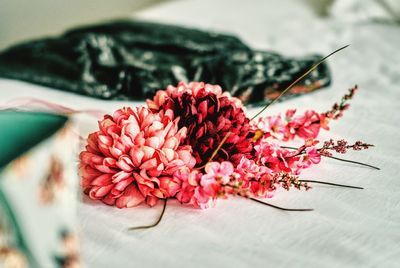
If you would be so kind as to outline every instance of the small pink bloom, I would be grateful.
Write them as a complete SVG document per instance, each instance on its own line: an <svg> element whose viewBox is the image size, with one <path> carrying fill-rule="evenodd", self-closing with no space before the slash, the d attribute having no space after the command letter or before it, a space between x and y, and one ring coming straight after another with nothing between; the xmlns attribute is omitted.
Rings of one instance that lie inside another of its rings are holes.
<svg viewBox="0 0 400 268"><path fill-rule="evenodd" d="M296 135L299 137L303 139L311 139L309 138L315 139L318 135L321 127L320 122L320 114L312 110L308 110L301 116L296 116L292 118L287 127L288 128L287 132L289 137L292 135Z"/></svg>
<svg viewBox="0 0 400 268"><path fill-rule="evenodd" d="M286 120L287 121L291 121L292 118L296 112L296 109L288 109L285 114Z"/></svg>
<svg viewBox="0 0 400 268"><path fill-rule="evenodd" d="M234 170L232 163L227 161L224 161L220 163L216 162L211 162L206 165L205 168L206 175L211 176L220 181L223 183L225 183L229 182L231 176Z"/></svg>
<svg viewBox="0 0 400 268"><path fill-rule="evenodd" d="M247 194L256 197L272 197L273 194L277 186L273 180L272 170L265 166L256 164L254 160L250 160L245 158L242 158L238 166L236 167L235 172L239 175L238 179L242 186L241 187L246 190L247 188Z"/></svg>
<svg viewBox="0 0 400 268"><path fill-rule="evenodd" d="M299 161L298 166L302 169L307 168L313 164L318 164L321 160L321 156L320 154L315 147L309 147L305 149L305 154L302 155Z"/></svg>
<svg viewBox="0 0 400 268"><path fill-rule="evenodd" d="M308 110L302 115L295 116L296 110L292 109L293 110L287 110L285 114L285 118L283 121L280 115L276 116L269 116L262 118L260 118L255 122L251 124L254 130L261 130L263 133L263 138L271 137L280 140L285 141L293 140L296 136L304 140L309 139L315 139L318 135L321 128L329 129L328 125L329 119L325 114L320 114L312 110Z"/></svg>
<svg viewBox="0 0 400 268"><path fill-rule="evenodd" d="M272 137L278 139L283 139L285 132L285 125L280 115L276 116L270 116L259 118L257 122L253 123L253 127L260 130L264 132L264 137Z"/></svg>
<svg viewBox="0 0 400 268"><path fill-rule="evenodd" d="M182 168L184 169L177 170L174 175L174 179L176 179L181 182L181 186L176 196L177 200L181 202L181 203L193 205L195 207L204 209L209 207L213 205L215 201L216 196L211 196L209 191L206 191L204 187L200 184L203 178L203 174L197 170L190 171L188 168ZM211 186L207 181L203 181L203 184L207 187Z"/></svg>

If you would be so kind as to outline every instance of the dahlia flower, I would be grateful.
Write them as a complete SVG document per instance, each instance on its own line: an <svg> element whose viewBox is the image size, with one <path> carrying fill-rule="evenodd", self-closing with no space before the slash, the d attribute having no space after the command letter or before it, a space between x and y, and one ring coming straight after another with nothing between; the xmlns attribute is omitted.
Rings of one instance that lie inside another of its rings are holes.
<svg viewBox="0 0 400 268"><path fill-rule="evenodd" d="M178 128L179 118L174 117L172 110L163 110L156 113L144 107L137 108L125 108L115 111L113 115L105 115L103 120L99 122L99 130L89 135L86 150L80 153L80 166L81 184L85 192L90 198L100 200L109 205L114 205L120 208L135 206L145 201L148 205L153 206L157 203L158 199L174 196L179 189L181 182L174 179L172 175L178 170L182 168L192 169L195 164L190 145L181 145L182 140L186 138L187 128Z"/></svg>
<svg viewBox="0 0 400 268"><path fill-rule="evenodd" d="M187 127L188 134L182 143L192 146L194 156L198 165L203 165L208 162L213 153L224 138L229 135L227 139L213 160L220 162L225 160L230 161L234 164L237 164L243 156L250 158L252 149L251 138L254 133L245 114L243 105L239 99L233 97L227 92L222 93L220 86L207 84L200 82L192 82L188 84L182 82L176 87L170 86L165 90L158 91L153 99L147 101L148 107L154 111L160 111L168 109L173 110L174 116L182 118L177 125L180 127Z"/></svg>

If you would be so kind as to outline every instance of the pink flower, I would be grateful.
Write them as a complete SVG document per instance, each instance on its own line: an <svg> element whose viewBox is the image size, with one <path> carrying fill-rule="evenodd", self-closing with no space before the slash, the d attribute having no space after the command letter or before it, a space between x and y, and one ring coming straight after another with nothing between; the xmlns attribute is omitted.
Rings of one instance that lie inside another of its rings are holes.
<svg viewBox="0 0 400 268"><path fill-rule="evenodd" d="M203 175L200 171L196 170L192 170L192 171L187 168L183 168L176 171L173 177L181 182L181 186L176 196L177 200L184 204L189 204L197 208L205 209L211 207L215 204L216 197L209 194L204 188L201 184L201 182ZM212 183L204 182L203 183L206 187L210 187Z"/></svg>
<svg viewBox="0 0 400 268"><path fill-rule="evenodd" d="M268 139L260 139L255 147L255 151L256 159L261 164L267 167L271 170L276 173L282 172L286 173L299 174L300 170L299 161L302 161L302 156L301 151L306 147L301 147L301 149L293 151L280 147L278 144L269 142Z"/></svg>
<svg viewBox="0 0 400 268"><path fill-rule="evenodd" d="M239 174L242 181L251 181L249 180L254 179L258 180L262 174L266 173L270 173L271 171L268 167L261 165L255 164L257 163L253 160L248 159L244 157L243 157L238 164L235 169L235 173Z"/></svg>
<svg viewBox="0 0 400 268"><path fill-rule="evenodd" d="M265 166L256 164L255 160L250 160L243 157L240 162L235 171L239 176L239 180L241 185L243 194L252 196L257 197L272 197L278 184L273 181L273 171Z"/></svg>
<svg viewBox="0 0 400 268"><path fill-rule="evenodd" d="M218 197L222 197L225 191L223 189L230 181L234 170L233 166L231 162L224 161L223 163L213 162L208 163L205 167L205 174L201 178L200 184L204 193L214 199Z"/></svg>
<svg viewBox="0 0 400 268"><path fill-rule="evenodd" d="M320 122L320 116L317 112L310 110L305 112L306 113L302 116L298 116L293 118L289 125L293 128L296 129L296 133L300 138L305 139L316 138L318 135L321 127Z"/></svg>
<svg viewBox="0 0 400 268"><path fill-rule="evenodd" d="M321 155L317 150L315 147L308 147L306 148L305 149L305 153L301 155L297 165L298 165L298 167L302 169L307 168L313 164L318 164L321 160Z"/></svg>
<svg viewBox="0 0 400 268"><path fill-rule="evenodd" d="M208 177L212 177L219 181L220 181L224 184L228 183L230 181L230 177L232 174L234 170L232 163L227 161L224 161L220 163L216 162L212 162L208 163L205 167L205 171L206 173L205 175L208 179Z"/></svg>
<svg viewBox="0 0 400 268"><path fill-rule="evenodd" d="M271 137L282 140L284 138L285 132L286 130L285 125L280 115L276 116L272 116L262 117L258 119L255 123L252 123L253 127L260 130L264 133L264 137Z"/></svg>
<svg viewBox="0 0 400 268"><path fill-rule="evenodd" d="M251 181L249 184L249 189L251 194L255 197L272 198L274 195L276 190L279 186L279 184L273 180L273 175L268 173L264 173L260 175L258 180Z"/></svg>
<svg viewBox="0 0 400 268"><path fill-rule="evenodd" d="M221 163L215 162L211 162L206 165L204 174L197 170L190 171L189 169L183 169L179 170L174 174L174 178L182 182L180 189L176 196L177 199L182 203L186 203L203 209L208 208L214 205L216 199L222 197L225 193L225 186L229 183L234 170L232 163L226 161Z"/></svg>
<svg viewBox="0 0 400 268"><path fill-rule="evenodd" d="M185 167L191 169L195 164L195 160L192 156L191 146L186 145L182 147L181 142L186 136L187 128L178 129L178 118L174 119L172 111L168 110L155 113L144 107L134 108L125 108L115 111L114 116L106 115L103 120L99 122L99 130L89 135L86 150L80 153L80 166L81 184L85 192L90 198L100 200L107 204L116 206L120 208L136 206L145 200L149 206L154 206L160 198L167 198L175 195L179 189L181 183L172 176L179 169Z"/></svg>
<svg viewBox="0 0 400 268"><path fill-rule="evenodd" d="M318 135L321 128L329 130L328 124L329 118L324 114L320 114L312 110L308 110L302 115L295 116L296 110L292 109L293 110L287 110L285 114L285 120L282 120L281 115L275 116L270 116L258 119L255 123L250 123L254 131L258 130L262 131L262 137L265 138L271 137L278 140L287 141L294 139L296 136L304 140L309 139L315 139Z"/></svg>

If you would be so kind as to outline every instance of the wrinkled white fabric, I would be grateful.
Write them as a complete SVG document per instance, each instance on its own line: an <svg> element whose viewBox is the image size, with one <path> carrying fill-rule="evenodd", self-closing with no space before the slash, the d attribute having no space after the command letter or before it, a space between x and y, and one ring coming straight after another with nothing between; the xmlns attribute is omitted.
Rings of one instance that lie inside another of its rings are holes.
<svg viewBox="0 0 400 268"><path fill-rule="evenodd" d="M369 23L348 24L334 19L319 19L300 1L255 0L251 1L213 0L189 0L172 2L140 12L137 17L165 22L230 32L238 35L255 48L273 50L289 55L300 55L316 52L326 54L346 44L352 44L349 48L329 60L334 83L327 89L274 105L267 110L264 114L276 114L289 108L310 109L325 111L356 83L361 88L342 120L331 123L331 131L322 133L323 138L344 138L350 141L362 140L377 145L368 151L350 153L344 157L372 164L381 167L378 171L325 158L320 165L303 173L302 178L328 181L363 186L366 190L356 190L315 185L309 192L293 190L289 192L281 191L268 202L291 208L315 208L314 212L283 212L240 198L220 200L215 208L203 211L180 205L170 200L163 221L155 229L127 232L128 227L152 223L158 216L162 207L161 203L152 209L145 206L121 210L91 201L84 197L80 200L79 211L83 257L89 267L275 267L400 267L400 145L399 141L400 129L400 27ZM109 112L124 105L138 105L138 102L103 101L53 90L21 82L0 79L0 103L22 96L32 96L79 109L101 109ZM89 117L79 117L83 136L96 128L96 121ZM250 109L248 115L256 113L256 109Z"/></svg>
<svg viewBox="0 0 400 268"><path fill-rule="evenodd" d="M389 22L400 21L400 1L396 0L335 0L330 8L329 13L333 16L349 22L366 22L374 20L374 21Z"/></svg>

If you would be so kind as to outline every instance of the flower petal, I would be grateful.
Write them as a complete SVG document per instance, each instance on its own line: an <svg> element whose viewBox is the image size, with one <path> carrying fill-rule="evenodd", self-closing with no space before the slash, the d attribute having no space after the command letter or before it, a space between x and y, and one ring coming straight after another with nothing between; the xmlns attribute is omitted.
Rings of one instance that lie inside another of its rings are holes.
<svg viewBox="0 0 400 268"><path fill-rule="evenodd" d="M143 202L145 198L140 192L135 185L131 185L126 188L124 192L116 201L115 205L119 208L127 208L136 206Z"/></svg>

